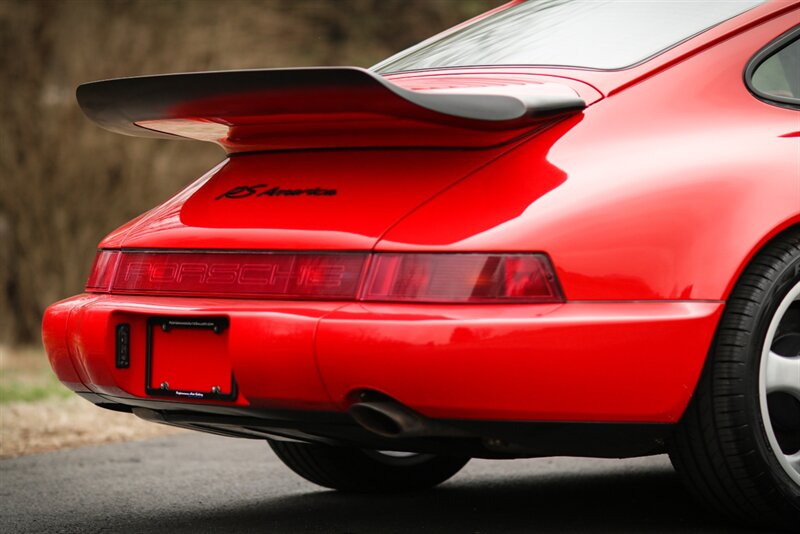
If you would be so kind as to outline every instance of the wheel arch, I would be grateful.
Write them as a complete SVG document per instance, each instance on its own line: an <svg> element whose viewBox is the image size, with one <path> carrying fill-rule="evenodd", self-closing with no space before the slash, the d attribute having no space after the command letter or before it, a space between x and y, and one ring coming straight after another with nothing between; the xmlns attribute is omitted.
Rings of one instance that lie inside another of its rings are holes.
<svg viewBox="0 0 800 534"><path fill-rule="evenodd" d="M800 212L784 221L770 230L758 241L753 246L739 264L733 275L726 286L721 300L727 301L736 284L739 280L747 267L757 255L771 243L779 238L786 233L794 231L800 231Z"/></svg>
<svg viewBox="0 0 800 534"><path fill-rule="evenodd" d="M758 254L772 243L788 233L794 231L800 232L800 212L798 214L784 221L770 230L759 240L753 246L739 264L734 274L726 285L722 300L727 302L734 288L741 278L747 268ZM705 369L717 339L721 319L721 315L714 327L714 334L711 339L703 361L703 369ZM683 418L689 406L691 399L695 394L700 381L699 373L697 379L691 386L691 393L687 398L687 403L684 407L679 418Z"/></svg>

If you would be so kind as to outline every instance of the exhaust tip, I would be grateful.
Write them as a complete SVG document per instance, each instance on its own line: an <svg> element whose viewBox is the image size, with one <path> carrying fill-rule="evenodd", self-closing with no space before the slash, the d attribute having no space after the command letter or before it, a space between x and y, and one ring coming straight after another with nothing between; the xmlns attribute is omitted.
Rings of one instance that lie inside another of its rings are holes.
<svg viewBox="0 0 800 534"><path fill-rule="evenodd" d="M364 391L358 395L358 400L350 406L349 413L356 423L366 430L385 438L419 438L442 437L471 437L472 435L450 425L442 422L430 419L393 399L381 394Z"/></svg>
<svg viewBox="0 0 800 534"><path fill-rule="evenodd" d="M399 421L389 413L381 408L380 404L374 403L357 403L350 407L349 413L356 422L366 429L381 436L392 438L397 437L404 433L404 429Z"/></svg>

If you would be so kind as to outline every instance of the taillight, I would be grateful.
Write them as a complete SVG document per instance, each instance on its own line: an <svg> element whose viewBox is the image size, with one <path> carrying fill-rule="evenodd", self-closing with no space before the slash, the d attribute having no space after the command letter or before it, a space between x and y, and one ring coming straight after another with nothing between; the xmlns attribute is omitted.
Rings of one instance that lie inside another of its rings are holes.
<svg viewBox="0 0 800 534"><path fill-rule="evenodd" d="M542 254L509 254L369 253L199 252L152 251L103 251L97 254L86 288L88 292L100 292L241 298L349 300L396 302L465 303L552 303L564 300L548 258Z"/></svg>
<svg viewBox="0 0 800 534"><path fill-rule="evenodd" d="M108 250L100 250L96 254L85 289L88 292L110 292L112 282L120 257L120 251Z"/></svg>
<svg viewBox="0 0 800 534"><path fill-rule="evenodd" d="M539 303L564 301L554 274L546 256L539 254L405 254L383 253L374 256L362 295L362 300L373 301L427 302L438 303Z"/></svg>

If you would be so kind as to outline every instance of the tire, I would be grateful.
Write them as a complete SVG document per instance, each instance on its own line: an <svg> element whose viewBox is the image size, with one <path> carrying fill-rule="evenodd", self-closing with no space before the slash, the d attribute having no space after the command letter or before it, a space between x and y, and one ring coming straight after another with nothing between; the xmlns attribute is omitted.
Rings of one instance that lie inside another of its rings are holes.
<svg viewBox="0 0 800 534"><path fill-rule="evenodd" d="M451 478L470 460L466 457L419 454L386 453L347 447L335 447L326 445L268 440L270 446L283 463L297 474L311 482L324 487L348 492L381 493L421 490L433 487Z"/></svg>
<svg viewBox="0 0 800 534"><path fill-rule="evenodd" d="M718 326L714 342L692 399L669 443L669 452L672 463L693 495L730 519L796 531L800 526L800 230L794 228L772 241L750 263L733 289Z"/></svg>

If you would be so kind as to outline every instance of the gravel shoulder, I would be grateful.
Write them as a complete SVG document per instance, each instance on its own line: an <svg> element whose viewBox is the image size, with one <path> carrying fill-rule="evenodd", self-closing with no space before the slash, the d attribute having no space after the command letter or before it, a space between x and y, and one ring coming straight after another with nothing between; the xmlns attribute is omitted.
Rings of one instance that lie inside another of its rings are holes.
<svg viewBox="0 0 800 534"><path fill-rule="evenodd" d="M15 402L0 405L0 458L5 458L98 444L122 442L185 432L176 428L144 421L131 414L119 413L99 408L76 396L64 399L52 399L34 402Z"/></svg>
<svg viewBox="0 0 800 534"><path fill-rule="evenodd" d="M91 445L136 440L185 432L176 428L143 421L130 414L120 413L99 408L72 393L60 384L52 372L43 350L36 347L13 348L0 345L0 459Z"/></svg>

